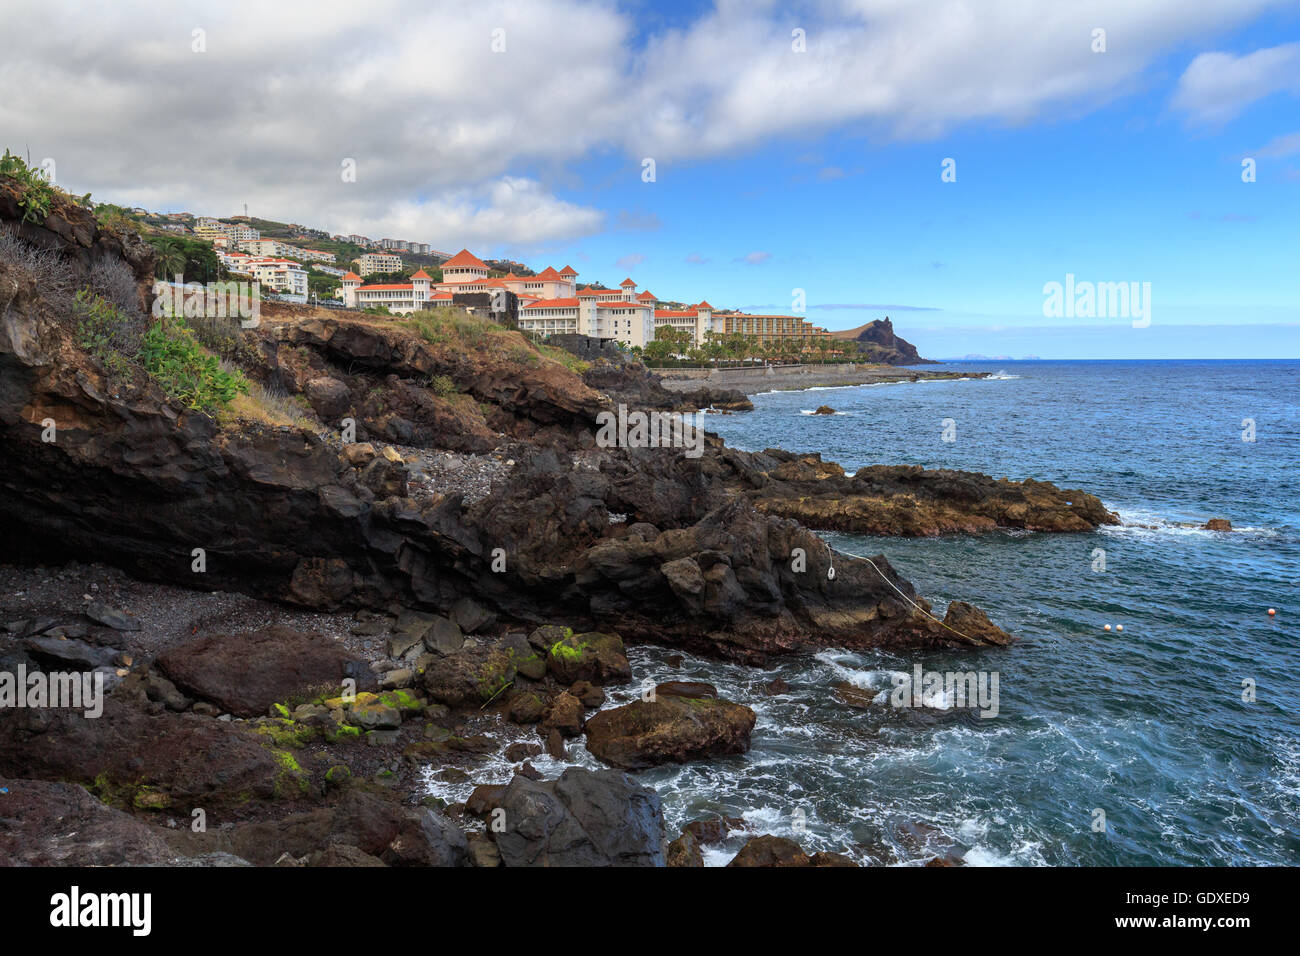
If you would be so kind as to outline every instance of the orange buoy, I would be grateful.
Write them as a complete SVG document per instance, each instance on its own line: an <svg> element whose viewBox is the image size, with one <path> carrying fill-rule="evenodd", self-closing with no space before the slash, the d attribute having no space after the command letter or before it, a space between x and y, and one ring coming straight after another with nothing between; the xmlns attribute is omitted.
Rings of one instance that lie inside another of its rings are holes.
<svg viewBox="0 0 1300 956"><path fill-rule="evenodd" d="M1112 628L1110 624L1106 624L1103 628L1107 631L1110 631Z"/></svg>
<svg viewBox="0 0 1300 956"><path fill-rule="evenodd" d="M1116 630L1119 631L1123 631L1123 625L1116 624Z"/></svg>
<svg viewBox="0 0 1300 956"><path fill-rule="evenodd" d="M1277 611L1273 608L1269 608L1267 612L1269 616L1275 616L1276 612Z"/></svg>

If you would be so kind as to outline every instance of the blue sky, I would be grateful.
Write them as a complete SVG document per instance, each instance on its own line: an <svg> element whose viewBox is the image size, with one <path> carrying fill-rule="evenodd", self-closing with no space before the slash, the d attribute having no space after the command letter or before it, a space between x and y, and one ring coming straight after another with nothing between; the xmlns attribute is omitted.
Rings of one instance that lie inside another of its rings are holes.
<svg viewBox="0 0 1300 956"><path fill-rule="evenodd" d="M71 0L8 0L0 27L26 38L0 61L0 143L50 161L71 191L155 210L226 216L243 211L346 233L430 242L438 249L517 258L535 267L573 265L583 281L631 278L660 297L756 311L792 312L794 289L805 291L808 319L837 330L886 316L930 357L982 354L1059 358L1300 357L1300 303L1295 278L1300 199L1300 7L1298 0L943 0L724 0L678 3L583 0L389 0L288 3L124 0L91 8ZM1044 316L1044 285L1070 276L1081 282L1150 284L1151 323ZM1241 181L1244 157L1256 161L1255 182ZM956 181L941 181L941 163L955 160ZM645 157L655 159L655 181L642 181ZM1093 30L1105 29L1106 51L1094 52Z"/></svg>
<svg viewBox="0 0 1300 956"><path fill-rule="evenodd" d="M1228 122L1199 127L1170 106L1179 77L1202 47L1190 44L1150 66L1136 89L1107 103L1025 123L973 122L924 142L902 141L862 123L760 145L730 156L657 164L655 183L641 182L639 164L623 154L594 157L574 168L583 185L561 195L625 212L630 226L556 247L555 258L570 260L583 276L614 284L628 274L657 295L755 311L790 312L792 288L806 289L809 320L837 330L889 315L898 331L933 356L980 354L1059 358L1298 357L1300 349L1300 149L1287 156L1260 156L1266 145L1300 128L1300 99L1287 91L1268 95ZM1152 324L1138 329L1127 319L1044 319L1042 285L1068 273L1082 280L1151 282ZM1219 39L1214 48L1243 53L1300 38L1295 14L1266 16ZM1256 157L1256 182L1242 182L1242 158ZM941 182L941 162L956 159L956 182ZM740 261L751 253L763 254L760 262Z"/></svg>

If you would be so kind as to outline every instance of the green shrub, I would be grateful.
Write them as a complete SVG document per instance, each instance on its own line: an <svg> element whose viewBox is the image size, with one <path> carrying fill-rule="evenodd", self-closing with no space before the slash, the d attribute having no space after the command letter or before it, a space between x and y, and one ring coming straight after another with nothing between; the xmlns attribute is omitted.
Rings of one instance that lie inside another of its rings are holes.
<svg viewBox="0 0 1300 956"><path fill-rule="evenodd" d="M74 323L74 337L78 345L95 357L114 380L131 378L130 359L139 348L141 323L108 300L88 289L82 289L75 294L72 304Z"/></svg>
<svg viewBox="0 0 1300 956"><path fill-rule="evenodd" d="M167 326L157 322L145 333L139 355L140 362L167 394L189 408L207 411L226 406L238 395L249 392L249 382L241 371L229 372L223 370L217 357L207 353L184 324L174 318Z"/></svg>
<svg viewBox="0 0 1300 956"><path fill-rule="evenodd" d="M23 223L42 224L50 213L55 190L42 171L27 165L19 156L11 154L7 148L0 160L0 175L10 178L16 182L21 188L20 206L23 211Z"/></svg>
<svg viewBox="0 0 1300 956"><path fill-rule="evenodd" d="M428 388L438 396L444 398L451 396L459 391L455 383L450 377L443 375L440 375L431 377L428 384Z"/></svg>

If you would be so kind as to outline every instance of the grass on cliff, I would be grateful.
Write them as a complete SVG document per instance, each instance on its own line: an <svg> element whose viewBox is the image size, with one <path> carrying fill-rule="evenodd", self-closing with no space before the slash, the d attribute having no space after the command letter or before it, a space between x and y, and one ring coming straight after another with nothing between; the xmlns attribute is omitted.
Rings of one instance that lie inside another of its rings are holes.
<svg viewBox="0 0 1300 956"><path fill-rule="evenodd" d="M441 308L412 314L399 323L403 326L416 332L426 341L433 345L481 351L502 351L511 361L530 367L538 367L547 362L555 363L580 376L591 367L589 363L562 349L533 342L528 335L459 309Z"/></svg>

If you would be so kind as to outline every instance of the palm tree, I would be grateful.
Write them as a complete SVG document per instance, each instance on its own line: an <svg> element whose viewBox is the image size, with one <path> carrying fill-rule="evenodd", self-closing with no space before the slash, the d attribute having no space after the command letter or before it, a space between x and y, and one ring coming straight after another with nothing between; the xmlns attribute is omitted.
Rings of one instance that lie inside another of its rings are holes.
<svg viewBox="0 0 1300 956"><path fill-rule="evenodd" d="M176 238L163 236L156 239L152 242L157 255L157 273L159 278L166 280L172 275L182 272L188 259Z"/></svg>

